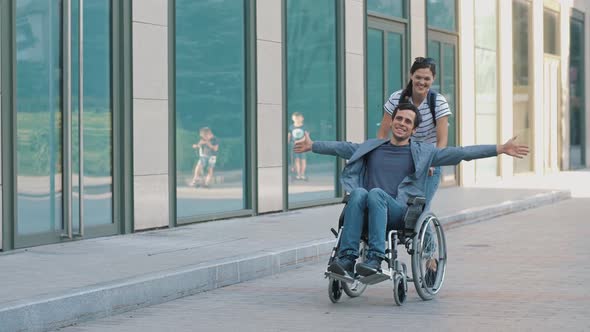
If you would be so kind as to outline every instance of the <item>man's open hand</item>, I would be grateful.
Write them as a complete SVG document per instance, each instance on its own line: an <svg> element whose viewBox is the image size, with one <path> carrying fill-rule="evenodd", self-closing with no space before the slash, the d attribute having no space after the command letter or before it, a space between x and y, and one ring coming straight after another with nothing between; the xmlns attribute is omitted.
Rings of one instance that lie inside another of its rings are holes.
<svg viewBox="0 0 590 332"><path fill-rule="evenodd" d="M503 153L511 156L517 158L521 159L529 153L529 147L525 145L518 144L515 142L517 135L507 141L504 145L499 145L497 151L499 155Z"/></svg>
<svg viewBox="0 0 590 332"><path fill-rule="evenodd" d="M311 151L313 143L313 142L310 137L308 132L306 132L303 138L294 142L294 147L293 149L295 153L302 153L306 152Z"/></svg>

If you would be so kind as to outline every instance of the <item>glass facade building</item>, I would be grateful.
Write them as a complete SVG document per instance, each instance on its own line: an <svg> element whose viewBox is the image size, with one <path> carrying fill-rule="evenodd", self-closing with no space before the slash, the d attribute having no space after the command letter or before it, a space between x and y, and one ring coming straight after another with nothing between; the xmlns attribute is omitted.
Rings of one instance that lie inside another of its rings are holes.
<svg viewBox="0 0 590 332"><path fill-rule="evenodd" d="M383 104L391 93L406 86L413 57L428 56L436 61L437 73L433 87L447 98L451 109L448 145L495 144L515 135L534 148L530 157L512 162L493 159L443 168L443 185L466 185L520 176L541 176L554 171L588 167L590 106L588 37L590 6L578 1L566 4L560 1L390 0L210 0L194 1L70 0L40 1L8 0L0 2L2 219L0 228L1 250L141 231L232 217L284 211L339 202L344 193L338 179L344 163L333 157L293 153L293 142L308 133L313 140L363 140L375 137L383 115Z"/></svg>

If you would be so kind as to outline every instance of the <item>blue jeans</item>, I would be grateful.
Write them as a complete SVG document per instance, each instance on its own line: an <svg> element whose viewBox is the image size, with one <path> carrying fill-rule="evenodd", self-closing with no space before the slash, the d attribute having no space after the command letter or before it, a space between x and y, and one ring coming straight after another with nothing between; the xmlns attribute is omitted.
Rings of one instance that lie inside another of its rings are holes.
<svg viewBox="0 0 590 332"><path fill-rule="evenodd" d="M387 193L381 189L377 188L373 189L369 192L363 188L357 188L352 191L344 212L344 223L340 243L338 255L340 257L348 255L358 257L359 251L360 240L367 214L368 214L368 244L367 259L374 257L386 258L385 251L386 233L388 229L400 229L404 228L403 219L406 207L401 205Z"/></svg>
<svg viewBox="0 0 590 332"><path fill-rule="evenodd" d="M441 173L441 167L440 166L436 167L435 167L433 175L428 177L426 181L425 188L425 194L426 202L425 211L428 211L430 209L430 205L433 198L437 190L440 183Z"/></svg>

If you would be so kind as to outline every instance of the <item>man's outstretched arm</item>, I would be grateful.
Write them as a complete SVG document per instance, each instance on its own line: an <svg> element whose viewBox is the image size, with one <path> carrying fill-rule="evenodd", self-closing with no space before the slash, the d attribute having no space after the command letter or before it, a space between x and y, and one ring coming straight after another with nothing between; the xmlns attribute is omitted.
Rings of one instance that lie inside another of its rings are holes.
<svg viewBox="0 0 590 332"><path fill-rule="evenodd" d="M432 162L432 166L458 165L457 164L464 160L466 161L491 157L504 154L521 159L529 153L529 147L515 142L517 137L515 136L502 145L476 145L464 147L450 147L437 150Z"/></svg>
<svg viewBox="0 0 590 332"><path fill-rule="evenodd" d="M333 141L319 141L315 142L310 139L309 133L306 132L304 138L294 142L294 152L298 153L302 153L310 151L320 154L324 154L338 156L344 159L350 159L354 153L358 148L359 144L347 142Z"/></svg>

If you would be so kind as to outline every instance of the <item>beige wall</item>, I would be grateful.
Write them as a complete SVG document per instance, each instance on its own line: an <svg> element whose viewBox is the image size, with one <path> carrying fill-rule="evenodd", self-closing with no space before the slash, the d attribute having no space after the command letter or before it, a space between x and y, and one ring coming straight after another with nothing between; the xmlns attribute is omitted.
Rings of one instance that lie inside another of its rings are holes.
<svg viewBox="0 0 590 332"><path fill-rule="evenodd" d="M460 1L458 8L458 23L461 33L459 36L458 71L460 79L458 81L459 85L458 104L460 105L461 115L457 120L462 124L458 126L459 130L459 145L470 145L475 144L475 43L475 38L474 5L473 1ZM459 165L461 174L460 183L465 185L469 185L475 183L475 162L466 163L464 162Z"/></svg>
<svg viewBox="0 0 590 332"><path fill-rule="evenodd" d="M365 15L364 1L360 0L346 0L345 5L345 34L346 90L346 137L347 141L360 142L364 141L366 125L365 96L365 57L364 53L365 37L364 25Z"/></svg>
<svg viewBox="0 0 590 332"><path fill-rule="evenodd" d="M409 26L411 42L409 46L410 48L410 59L414 59L415 57L426 56L427 52L426 27L426 1L411 1L410 10L410 22Z"/></svg>
<svg viewBox="0 0 590 332"><path fill-rule="evenodd" d="M169 179L168 158L168 52L168 2L164 0L133 0L133 121L134 181L134 212L135 216L134 225L136 230L167 226L169 222L169 194L168 183Z"/></svg>
<svg viewBox="0 0 590 332"><path fill-rule="evenodd" d="M0 175L0 249L2 249L3 229L2 210L3 212L2 205L2 194L3 190L2 185L2 178ZM1 79L0 81L0 109L1 111L2 99L2 91ZM0 132L0 157L1 155L1 146L2 148L1 139L1 129ZM0 36L1 34L1 26L2 28L1 19L1 14L0 17ZM0 55L2 51L2 43L0 43ZM1 161L0 163L0 174L2 174ZM1 61L0 64L0 73L2 70L1 65Z"/></svg>
<svg viewBox="0 0 590 332"><path fill-rule="evenodd" d="M279 211L283 209L283 194L286 189L283 180L283 166L284 142L286 135L284 123L283 66L282 14L281 1L271 0L257 0L256 10L257 22L257 105L258 147L258 211L262 213L274 211Z"/></svg>

